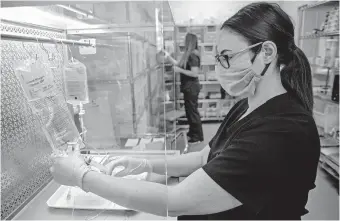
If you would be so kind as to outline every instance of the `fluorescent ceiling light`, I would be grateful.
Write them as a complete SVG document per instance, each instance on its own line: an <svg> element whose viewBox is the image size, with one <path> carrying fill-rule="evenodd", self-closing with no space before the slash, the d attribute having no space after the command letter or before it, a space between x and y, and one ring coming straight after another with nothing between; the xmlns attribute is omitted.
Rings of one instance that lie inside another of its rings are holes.
<svg viewBox="0 0 340 221"><path fill-rule="evenodd" d="M86 23L69 18L61 14L59 15L51 12L47 12L35 7L9 7L7 8L0 8L0 18L11 21L32 24L61 29L77 28L87 26Z"/></svg>

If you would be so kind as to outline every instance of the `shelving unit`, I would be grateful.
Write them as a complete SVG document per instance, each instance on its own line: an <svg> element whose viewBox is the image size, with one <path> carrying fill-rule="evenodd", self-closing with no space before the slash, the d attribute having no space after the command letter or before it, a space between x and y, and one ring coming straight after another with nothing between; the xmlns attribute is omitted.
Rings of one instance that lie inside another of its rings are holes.
<svg viewBox="0 0 340 221"><path fill-rule="evenodd" d="M335 31L333 32L325 32L314 34L302 36L299 38L304 39L314 39L324 37L337 36L339 35L339 31Z"/></svg>
<svg viewBox="0 0 340 221"><path fill-rule="evenodd" d="M316 123L320 130L321 147L320 166L332 176L339 180L339 134L339 109L338 90L336 87L339 83L336 77L339 73L339 13L338 9L339 5L339 1L321 1L316 3L302 6L298 9L299 19L299 32L298 45L304 52L309 60L311 67L313 80L314 102L314 118Z"/></svg>

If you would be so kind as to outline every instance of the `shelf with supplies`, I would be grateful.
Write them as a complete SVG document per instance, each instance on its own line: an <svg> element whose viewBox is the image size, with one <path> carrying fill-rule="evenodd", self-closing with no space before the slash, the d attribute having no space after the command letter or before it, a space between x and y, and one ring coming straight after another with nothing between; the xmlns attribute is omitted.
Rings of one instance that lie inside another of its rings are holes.
<svg viewBox="0 0 340 221"><path fill-rule="evenodd" d="M314 99L319 99L326 102L333 104L339 104L339 102L332 100L330 96L328 95L318 93L314 93Z"/></svg>
<svg viewBox="0 0 340 221"><path fill-rule="evenodd" d="M203 117L202 116L201 121L223 121L224 117L219 117L215 116L217 117ZM187 121L187 118L178 118L178 120L183 121Z"/></svg>
<svg viewBox="0 0 340 221"><path fill-rule="evenodd" d="M202 85L214 85L219 84L217 85L221 84L216 80L212 80L210 81L200 81L198 82ZM165 84L169 85L173 85L175 83L171 82L169 82ZM176 85L180 85L181 84L180 82L176 82Z"/></svg>
<svg viewBox="0 0 340 221"><path fill-rule="evenodd" d="M306 35L299 37L302 39L315 39L323 37L325 37L338 36L340 32L339 31L336 31L332 32L322 32L314 34Z"/></svg>
<svg viewBox="0 0 340 221"><path fill-rule="evenodd" d="M339 146L335 146L331 147L325 147L321 148L319 163L320 162L321 169L322 168L329 174L336 179L339 180Z"/></svg>
<svg viewBox="0 0 340 221"><path fill-rule="evenodd" d="M298 45L305 54L308 59L311 66L314 98L314 117L317 124L323 126L326 131L330 129L330 125L338 124L332 121L339 121L335 109L339 101L339 18L339 1L320 1L312 4L307 4L299 8L298 12L299 20L298 27L299 38Z"/></svg>
<svg viewBox="0 0 340 221"><path fill-rule="evenodd" d="M221 99L198 99L198 102L201 103L216 103L221 101ZM177 100L175 101L179 103L183 103L186 101L179 99L181 100Z"/></svg>
<svg viewBox="0 0 340 221"><path fill-rule="evenodd" d="M326 75L330 73L328 71L332 72L336 74L339 74L339 67L329 67L320 65L312 64L311 63L312 73L315 74L322 75Z"/></svg>
<svg viewBox="0 0 340 221"><path fill-rule="evenodd" d="M315 8L319 7L335 4L339 4L338 1L333 1L328 0L324 1L318 1L314 3L310 4L306 4L299 7L299 10L304 11L310 9L317 9Z"/></svg>

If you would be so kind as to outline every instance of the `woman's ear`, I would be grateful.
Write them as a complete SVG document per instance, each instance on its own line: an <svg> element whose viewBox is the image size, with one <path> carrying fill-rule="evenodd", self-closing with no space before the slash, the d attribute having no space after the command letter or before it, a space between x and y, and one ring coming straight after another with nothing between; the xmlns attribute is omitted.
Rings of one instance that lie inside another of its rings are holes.
<svg viewBox="0 0 340 221"><path fill-rule="evenodd" d="M263 53L263 62L266 64L268 64L274 61L277 55L277 48L275 43L271 41L267 41L263 43L262 46L261 52Z"/></svg>

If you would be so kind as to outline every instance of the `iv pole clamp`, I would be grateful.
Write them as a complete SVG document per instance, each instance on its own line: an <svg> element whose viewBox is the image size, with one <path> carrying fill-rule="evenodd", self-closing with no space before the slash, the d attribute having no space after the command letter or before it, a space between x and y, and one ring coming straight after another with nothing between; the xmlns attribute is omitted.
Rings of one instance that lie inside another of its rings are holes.
<svg viewBox="0 0 340 221"><path fill-rule="evenodd" d="M80 150L84 148L85 147L86 133L87 131L84 125L84 117L85 111L83 107L83 104L78 104L80 105L73 105L74 119L76 125L80 136L78 141L74 142L69 142L67 143L68 147L67 149L70 151L78 153L80 153Z"/></svg>

